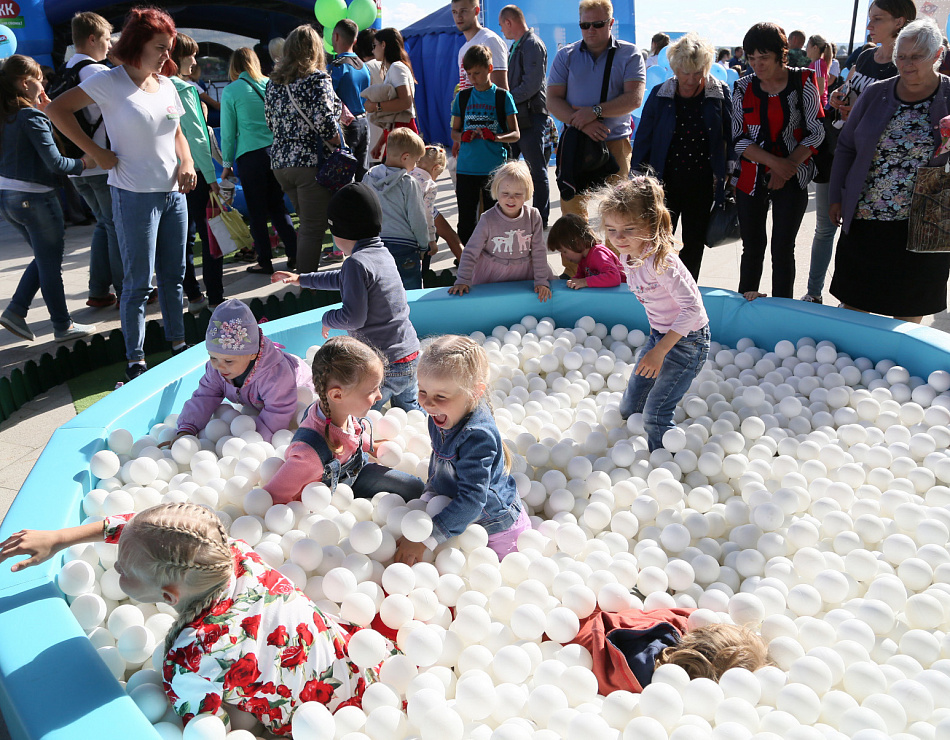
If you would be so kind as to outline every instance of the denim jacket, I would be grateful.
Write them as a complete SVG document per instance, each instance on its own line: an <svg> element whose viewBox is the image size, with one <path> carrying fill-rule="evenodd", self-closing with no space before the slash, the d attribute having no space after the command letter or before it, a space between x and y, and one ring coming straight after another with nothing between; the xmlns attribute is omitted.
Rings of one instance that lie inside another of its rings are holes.
<svg viewBox="0 0 950 740"><path fill-rule="evenodd" d="M504 469L503 443L492 414L484 404L480 404L473 412L449 430L439 429L430 418L428 424L432 447L426 492L449 497L453 500L433 518L432 536L439 544L460 534L473 522L483 526L488 534L496 534L511 528L521 512L520 499L513 479Z"/></svg>
<svg viewBox="0 0 950 740"><path fill-rule="evenodd" d="M63 184L62 175L79 175L83 170L82 160L63 157L54 143L52 125L45 113L33 108L21 108L14 117L3 122L2 135L0 142L0 176L56 188Z"/></svg>

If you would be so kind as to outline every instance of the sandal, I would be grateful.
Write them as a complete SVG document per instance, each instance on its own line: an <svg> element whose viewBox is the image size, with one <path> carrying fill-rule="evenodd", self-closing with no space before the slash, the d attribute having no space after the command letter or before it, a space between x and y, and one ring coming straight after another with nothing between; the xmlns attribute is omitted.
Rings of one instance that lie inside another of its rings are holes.
<svg viewBox="0 0 950 740"><path fill-rule="evenodd" d="M259 274L272 275L274 272L274 268L271 266L264 266L259 264L255 264L246 268L246 272L254 274Z"/></svg>
<svg viewBox="0 0 950 740"><path fill-rule="evenodd" d="M257 262L257 255L253 248L245 247L235 253L235 260L243 262Z"/></svg>

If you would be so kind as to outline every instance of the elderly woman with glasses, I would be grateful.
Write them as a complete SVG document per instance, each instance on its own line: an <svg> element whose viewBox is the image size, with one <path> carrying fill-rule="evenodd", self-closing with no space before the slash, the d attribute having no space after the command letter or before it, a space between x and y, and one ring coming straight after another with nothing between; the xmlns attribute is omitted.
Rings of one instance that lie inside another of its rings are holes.
<svg viewBox="0 0 950 740"><path fill-rule="evenodd" d="M842 234L839 240L831 291L848 309L888 315L919 324L923 316L945 310L950 261L949 253L919 254L908 251L908 215L918 167L944 165L948 155L935 156L941 141L939 122L950 113L950 79L935 71L944 53L942 34L932 19L919 19L905 26L898 36L893 53L899 76L868 85L853 107L838 142L830 183L829 215L833 223L842 225Z"/></svg>
<svg viewBox="0 0 950 740"><path fill-rule="evenodd" d="M667 206L670 210L674 229L681 216L683 221L681 258L694 279L698 280L704 249L705 236L714 199L721 203L725 191L727 164L731 150L732 106L729 86L710 75L715 51L710 43L691 32L669 46L668 59L675 76L653 88L645 104L634 142L631 160L632 167L641 172L650 168L663 180Z"/></svg>

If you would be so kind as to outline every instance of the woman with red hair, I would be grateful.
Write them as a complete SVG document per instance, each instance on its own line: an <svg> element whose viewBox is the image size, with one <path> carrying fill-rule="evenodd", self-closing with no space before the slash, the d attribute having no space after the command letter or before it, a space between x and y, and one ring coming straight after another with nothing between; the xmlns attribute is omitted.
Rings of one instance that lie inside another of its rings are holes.
<svg viewBox="0 0 950 740"><path fill-rule="evenodd" d="M126 377L131 380L146 371L144 356L145 314L152 273L156 274L166 339L171 343L174 355L185 349L182 305L187 219L186 193L195 188L197 177L189 146L179 124L184 109L174 84L160 73L174 46L177 33L172 17L160 9L140 6L130 11L118 42L112 49L112 55L121 65L93 76L51 102L47 113L58 129L109 171L113 211L123 265L124 277L121 304L121 321L128 363ZM99 104L112 150L100 147L82 131L73 113L93 103Z"/></svg>

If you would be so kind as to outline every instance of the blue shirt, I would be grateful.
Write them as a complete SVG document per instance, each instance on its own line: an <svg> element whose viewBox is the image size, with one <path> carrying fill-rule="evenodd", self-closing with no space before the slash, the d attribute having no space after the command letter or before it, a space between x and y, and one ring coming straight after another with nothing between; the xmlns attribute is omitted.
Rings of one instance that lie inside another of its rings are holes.
<svg viewBox="0 0 950 740"><path fill-rule="evenodd" d="M609 46L596 59L589 51L584 40L559 48L552 64L548 79L548 87L566 86L566 101L574 107L588 107L601 103L601 92ZM645 81L645 63L637 45L611 37L611 44L616 50L611 66L608 89L605 101L610 101L623 93L625 83L629 81ZM609 129L608 140L615 140L630 137L632 131L630 114L616 117L605 117L604 122Z"/></svg>
<svg viewBox="0 0 950 740"><path fill-rule="evenodd" d="M459 149L457 168L457 173L473 175L487 175L506 161L507 155L505 146L498 142L491 142L481 138L477 138L470 142L462 142ZM496 86L492 83L486 91L479 91L472 87L462 126L462 131L487 128L497 135L507 133L500 129L495 104ZM517 107L511 93L505 92L506 107L504 119L517 113ZM456 118L462 117L458 94L452 102L452 116Z"/></svg>
<svg viewBox="0 0 950 740"><path fill-rule="evenodd" d="M342 60L347 57L359 61L358 56L350 51L337 56L335 60L329 66L334 91L354 116L365 114L364 101L360 96L360 92L371 86L371 79L365 64L359 69Z"/></svg>

